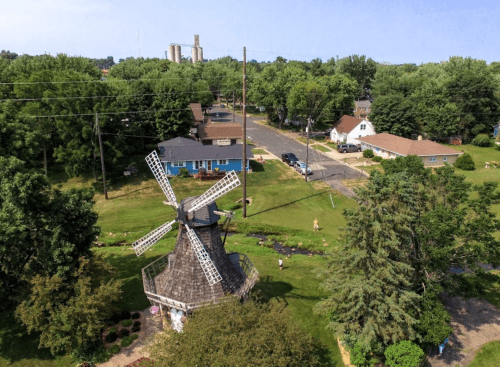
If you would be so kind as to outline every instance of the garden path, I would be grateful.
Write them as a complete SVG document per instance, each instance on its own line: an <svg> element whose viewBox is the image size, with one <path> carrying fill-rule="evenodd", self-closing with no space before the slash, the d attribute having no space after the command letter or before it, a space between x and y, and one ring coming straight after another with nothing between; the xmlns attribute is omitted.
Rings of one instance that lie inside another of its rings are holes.
<svg viewBox="0 0 500 367"><path fill-rule="evenodd" d="M441 356L435 352L429 357L428 362L431 367L463 367L468 365L474 358L476 352L482 345L494 340L500 339L500 310L486 301L473 298L465 300L459 297L447 298L445 306L452 318L451 325L455 332L449 338L450 342L446 346Z"/></svg>
<svg viewBox="0 0 500 367"><path fill-rule="evenodd" d="M137 360L142 357L147 357L147 354L143 348L148 344L151 336L160 331L163 330L161 318L159 313L155 315L151 314L150 307L142 311L144 318L144 322L143 327L139 334L139 338L130 346L126 348L122 348L120 352L116 354L106 363L98 364L98 367L123 367Z"/></svg>

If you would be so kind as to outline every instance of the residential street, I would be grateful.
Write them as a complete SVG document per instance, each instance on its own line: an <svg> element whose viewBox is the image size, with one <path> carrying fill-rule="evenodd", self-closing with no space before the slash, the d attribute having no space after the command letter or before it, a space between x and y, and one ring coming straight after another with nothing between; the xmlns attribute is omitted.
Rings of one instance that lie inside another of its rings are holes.
<svg viewBox="0 0 500 367"><path fill-rule="evenodd" d="M308 177L311 180L323 180L333 188L350 197L354 196L353 191L342 184L341 180L348 179L356 179L364 176L361 173L311 148L309 150L309 166L314 173ZM295 154L302 161L306 161L306 146L294 139L258 123L254 122L254 118L247 117L247 137L254 142L257 146L265 149L279 158L281 158L281 154L290 152ZM232 122L232 111L226 108L214 107L211 110L212 121L217 122ZM235 121L242 124L243 120L242 116L236 115Z"/></svg>

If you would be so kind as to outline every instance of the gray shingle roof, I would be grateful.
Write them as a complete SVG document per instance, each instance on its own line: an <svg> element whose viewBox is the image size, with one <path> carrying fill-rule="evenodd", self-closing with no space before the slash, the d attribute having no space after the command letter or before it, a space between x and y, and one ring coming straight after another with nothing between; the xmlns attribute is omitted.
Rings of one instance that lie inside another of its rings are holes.
<svg viewBox="0 0 500 367"><path fill-rule="evenodd" d="M177 138L170 139L170 140L159 143L158 146L201 146L202 144L203 143L194 140L181 137L177 137Z"/></svg>
<svg viewBox="0 0 500 367"><path fill-rule="evenodd" d="M161 161L169 162L184 161L205 160L209 159L213 160L228 159L243 159L242 145L239 144L227 146L223 146L203 145L198 142L193 142L200 145L194 145L184 146L176 145L176 146L168 144L171 140L157 144L161 150L159 156ZM254 157L250 147L247 145L247 159L250 159ZM184 139L182 138L174 138L177 139Z"/></svg>

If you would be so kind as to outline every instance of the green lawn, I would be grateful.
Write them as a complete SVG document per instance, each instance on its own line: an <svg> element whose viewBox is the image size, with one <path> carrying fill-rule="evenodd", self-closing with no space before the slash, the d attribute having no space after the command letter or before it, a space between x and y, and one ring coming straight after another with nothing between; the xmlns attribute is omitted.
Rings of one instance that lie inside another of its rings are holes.
<svg viewBox="0 0 500 367"><path fill-rule="evenodd" d="M496 367L500 366L500 340L496 340L498 341L493 341L488 343L484 345L476 352L474 360L469 365L469 367Z"/></svg>
<svg viewBox="0 0 500 367"><path fill-rule="evenodd" d="M311 146L312 148L318 150L322 152L328 152L332 150L322 145L316 144Z"/></svg>
<svg viewBox="0 0 500 367"><path fill-rule="evenodd" d="M325 137L323 136L316 136L312 137L313 136L309 137L309 144L311 144L315 142L316 141L324 142L325 141ZM307 138L305 137L298 137L297 140L305 144L307 144Z"/></svg>
<svg viewBox="0 0 500 367"><path fill-rule="evenodd" d="M465 171L457 169L458 172L466 176L471 183L478 184L488 181L494 181L500 183L500 169L496 168L485 168L485 162L492 161L500 161L500 152L493 147L478 147L471 145L465 145L457 146L449 145L452 149L469 153L472 157L476 166L476 170L472 171Z"/></svg>
<svg viewBox="0 0 500 367"><path fill-rule="evenodd" d="M252 152L254 155L257 154L268 154L268 152L266 150L258 148L254 148L253 147Z"/></svg>

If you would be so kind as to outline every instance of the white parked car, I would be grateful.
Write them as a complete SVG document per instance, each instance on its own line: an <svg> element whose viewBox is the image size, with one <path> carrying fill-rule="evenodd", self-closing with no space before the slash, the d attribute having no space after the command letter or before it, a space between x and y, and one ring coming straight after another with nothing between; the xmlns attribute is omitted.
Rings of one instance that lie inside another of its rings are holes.
<svg viewBox="0 0 500 367"><path fill-rule="evenodd" d="M305 175L306 166L305 162L301 161L296 161L293 168L303 175ZM312 174L312 172L309 166L307 168L307 173L308 175Z"/></svg>

